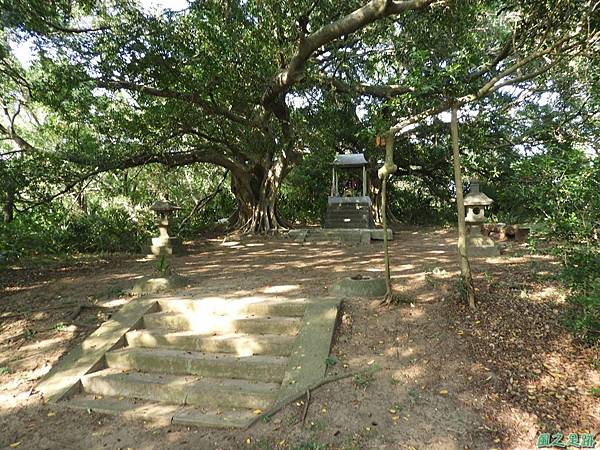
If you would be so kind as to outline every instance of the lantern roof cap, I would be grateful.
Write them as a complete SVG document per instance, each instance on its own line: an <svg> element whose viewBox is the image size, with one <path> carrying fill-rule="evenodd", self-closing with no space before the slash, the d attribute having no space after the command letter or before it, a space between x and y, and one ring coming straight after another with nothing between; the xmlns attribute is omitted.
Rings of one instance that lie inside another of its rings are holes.
<svg viewBox="0 0 600 450"><path fill-rule="evenodd" d="M470 191L464 198L464 206L488 206L492 204L493 200L488 197L487 195L480 191L480 185L479 180L475 179L471 179L471 186Z"/></svg>
<svg viewBox="0 0 600 450"><path fill-rule="evenodd" d="M152 210L158 212L168 212L177 210L181 208L172 203L167 200L163 199L162 199L155 201L153 205L149 208Z"/></svg>
<svg viewBox="0 0 600 450"><path fill-rule="evenodd" d="M367 162L365 158L363 153L358 153L354 154L337 154L334 160L333 165L339 167L348 167L346 168L361 167L367 165Z"/></svg>

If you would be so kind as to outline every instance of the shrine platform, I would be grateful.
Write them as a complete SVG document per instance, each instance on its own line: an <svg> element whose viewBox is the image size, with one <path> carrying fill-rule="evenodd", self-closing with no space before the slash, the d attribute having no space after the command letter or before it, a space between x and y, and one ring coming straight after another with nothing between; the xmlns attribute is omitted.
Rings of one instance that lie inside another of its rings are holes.
<svg viewBox="0 0 600 450"><path fill-rule="evenodd" d="M319 242L317 241L338 242L348 244L360 244L367 245L372 243L372 241L382 241L384 238L384 230L373 228L308 228L306 229L293 229L288 232L288 237L297 242ZM388 239L393 241L393 233L391 229L388 229Z"/></svg>

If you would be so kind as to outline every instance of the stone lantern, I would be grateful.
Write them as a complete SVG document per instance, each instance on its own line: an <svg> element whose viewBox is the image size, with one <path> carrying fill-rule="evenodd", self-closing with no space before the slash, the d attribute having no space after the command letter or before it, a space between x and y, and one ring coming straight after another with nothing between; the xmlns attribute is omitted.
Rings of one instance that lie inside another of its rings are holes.
<svg viewBox="0 0 600 450"><path fill-rule="evenodd" d="M156 215L155 223L159 229L159 236L152 239L152 244L150 247L151 256L166 256L182 254L183 250L180 239L178 238L169 236L168 229L170 216L177 210L180 208L167 200L162 199L155 202L150 208Z"/></svg>
<svg viewBox="0 0 600 450"><path fill-rule="evenodd" d="M471 187L470 191L464 198L464 205L467 211L465 221L469 229L469 235L467 239L467 243L470 256L499 256L499 251L490 237L482 233L481 226L485 221L485 211L494 201L480 191L480 181L474 178L471 182Z"/></svg>

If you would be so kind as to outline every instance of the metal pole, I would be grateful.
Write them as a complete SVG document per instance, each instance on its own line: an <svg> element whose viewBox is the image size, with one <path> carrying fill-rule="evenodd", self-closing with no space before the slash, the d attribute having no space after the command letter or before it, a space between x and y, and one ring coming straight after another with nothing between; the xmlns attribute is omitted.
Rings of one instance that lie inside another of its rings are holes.
<svg viewBox="0 0 600 450"><path fill-rule="evenodd" d="M329 195L334 196L335 194L335 166L332 166L332 177L331 194Z"/></svg>
<svg viewBox="0 0 600 450"><path fill-rule="evenodd" d="M363 197L366 197L367 195L367 186L366 171L366 167L364 164L362 168L363 178Z"/></svg>
<svg viewBox="0 0 600 450"><path fill-rule="evenodd" d="M335 170L335 185L334 196L339 196L338 185L338 177L337 170L333 169Z"/></svg>

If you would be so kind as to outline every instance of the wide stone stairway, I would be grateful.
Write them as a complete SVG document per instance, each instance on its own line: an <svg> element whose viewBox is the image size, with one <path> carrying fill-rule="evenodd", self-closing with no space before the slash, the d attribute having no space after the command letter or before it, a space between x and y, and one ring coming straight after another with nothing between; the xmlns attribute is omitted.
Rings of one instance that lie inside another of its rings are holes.
<svg viewBox="0 0 600 450"><path fill-rule="evenodd" d="M177 424L218 427L245 427L277 401L296 390L300 392L313 382L324 376L326 359L329 351L340 301L333 299L323 299L316 301L294 300L267 300L253 297L234 300L167 297L154 300L134 300L121 311L120 316L106 323L54 369L38 388L52 404L105 413L112 413Z"/></svg>

